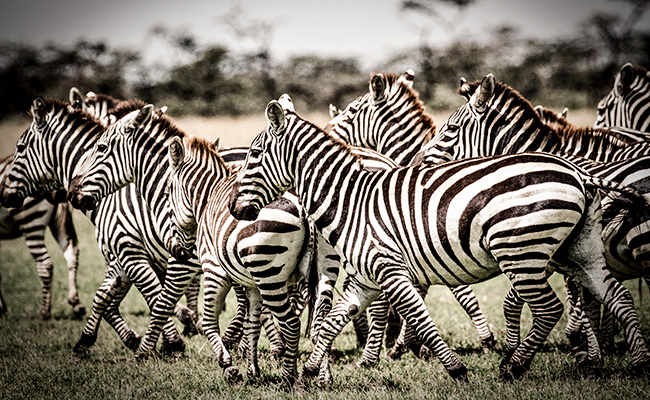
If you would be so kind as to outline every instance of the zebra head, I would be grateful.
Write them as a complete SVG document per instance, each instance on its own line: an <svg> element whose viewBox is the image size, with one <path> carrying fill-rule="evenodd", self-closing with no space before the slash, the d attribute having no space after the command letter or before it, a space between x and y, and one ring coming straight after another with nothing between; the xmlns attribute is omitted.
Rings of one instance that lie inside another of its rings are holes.
<svg viewBox="0 0 650 400"><path fill-rule="evenodd" d="M55 172L55 166L52 160L52 154L56 148L56 143L52 143L52 133L61 129L65 126L64 117L67 106L61 102L45 100L39 96L33 102L31 107L32 121L29 128L25 130L18 140L16 146L11 167L7 170L2 182L2 202L6 207L21 207L26 197L31 196L38 196L44 192L50 191L61 192L63 185L59 177ZM53 196L58 199L60 195Z"/></svg>
<svg viewBox="0 0 650 400"><path fill-rule="evenodd" d="M557 113L540 105L534 107L534 109L537 113L541 121L546 125L550 127L555 130L559 128L567 128L571 126L571 125L567 119L568 112L568 108L564 108L561 113Z"/></svg>
<svg viewBox="0 0 650 400"><path fill-rule="evenodd" d="M491 74L487 74L478 85L469 83L461 77L459 93L468 100L466 104L458 108L438 130L433 139L428 143L424 147L416 157L417 162L429 162L436 163L463 158L482 156L479 141L485 130L491 127L493 115L498 112L493 109L495 84L495 77Z"/></svg>
<svg viewBox="0 0 650 400"><path fill-rule="evenodd" d="M187 181L193 177L187 173L195 175L196 170L184 164L185 156L185 148L182 139L174 137L168 146L168 155L172 172L169 176L166 189L166 193L172 210L171 217L172 234L167 245L171 255L180 261L185 261L190 258L194 251L194 247L196 239L196 231L197 225L196 218L194 214Z"/></svg>
<svg viewBox="0 0 650 400"><path fill-rule="evenodd" d="M635 66L630 63L626 63L621 68L616 76L614 86L610 92L598 102L597 117L593 128L604 128L615 127L628 128L640 131L650 132L650 72L639 66Z"/></svg>
<svg viewBox="0 0 650 400"><path fill-rule="evenodd" d="M377 73L372 76L369 85L369 92L353 101L341 112L330 108L331 122L323 129L332 135L354 146L366 147L379 152L394 160L400 165L407 165L418 151L431 139L435 130L435 126L431 117L424 113L424 107L418 96L417 92L413 89L414 71L408 70L399 76L391 73Z"/></svg>
<svg viewBox="0 0 650 400"><path fill-rule="evenodd" d="M101 199L133 182L134 166L134 156L132 151L134 140L137 134L151 122L154 106L147 105L140 109L132 111L110 125L97 141L91 152L85 160L76 170L69 188L69 200L74 207L83 210L90 210L95 208Z"/></svg>
<svg viewBox="0 0 650 400"><path fill-rule="evenodd" d="M293 115L292 108L290 104L273 100L266 106L266 115L269 125L252 141L245 164L239 172L231 193L230 206L231 213L237 220L255 220L261 209L279 197L292 186L294 170L288 166L286 143L286 132L289 128L290 120L285 113ZM287 100L288 96L284 97L280 100Z"/></svg>
<svg viewBox="0 0 650 400"><path fill-rule="evenodd" d="M91 91L87 92L84 97L76 87L72 87L69 94L69 99L70 103L74 108L79 109L90 115L102 124L102 126L107 127L117 119L113 116L110 112L120 105L123 101L107 95L97 94Z"/></svg>

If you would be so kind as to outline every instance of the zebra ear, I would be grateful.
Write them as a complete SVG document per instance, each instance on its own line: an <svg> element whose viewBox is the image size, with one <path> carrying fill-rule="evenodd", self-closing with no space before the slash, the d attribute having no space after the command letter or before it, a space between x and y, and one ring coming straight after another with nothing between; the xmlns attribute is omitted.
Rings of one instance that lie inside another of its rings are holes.
<svg viewBox="0 0 650 400"><path fill-rule="evenodd" d="M213 145L214 149L216 149L218 150L220 146L220 137L216 137L212 143L212 147Z"/></svg>
<svg viewBox="0 0 650 400"><path fill-rule="evenodd" d="M268 121L271 128L271 132L277 136L282 135L286 121L286 118L281 104L277 101L273 100L274 101L269 102L266 108L266 116Z"/></svg>
<svg viewBox="0 0 650 400"><path fill-rule="evenodd" d="M134 119L131 125L135 130L139 129L148 123L151 119L153 114L154 108L153 104L148 104L140 110Z"/></svg>
<svg viewBox="0 0 650 400"><path fill-rule="evenodd" d="M375 101L381 100L385 95L386 83L384 75L382 73L378 73L373 75L370 82L369 87Z"/></svg>
<svg viewBox="0 0 650 400"><path fill-rule="evenodd" d="M470 90L471 92L471 88L467 80L463 77L461 77L459 86L458 93L462 96L468 101L470 100L471 95Z"/></svg>
<svg viewBox="0 0 650 400"><path fill-rule="evenodd" d="M412 88L414 80L414 72L411 68L402 74L399 79L399 82L401 82L406 86L409 88Z"/></svg>
<svg viewBox="0 0 650 400"><path fill-rule="evenodd" d="M495 81L494 76L490 73L484 77L481 83L477 92L474 104L473 104L477 111L484 111L486 107L494 92L495 85Z"/></svg>
<svg viewBox="0 0 650 400"><path fill-rule="evenodd" d="M289 95L285 93L285 94L281 95L278 101L284 110L288 111L295 112L294 104L293 101Z"/></svg>
<svg viewBox="0 0 650 400"><path fill-rule="evenodd" d="M341 114L342 111L339 109L334 105L330 103L329 106L329 114L331 119L335 118L336 117Z"/></svg>
<svg viewBox="0 0 650 400"><path fill-rule="evenodd" d="M70 90L69 97L70 104L71 104L73 108L78 109L83 109L84 100L82 95L78 89L76 87L72 87Z"/></svg>
<svg viewBox="0 0 650 400"><path fill-rule="evenodd" d="M630 87L634 79L634 73L633 66L631 63L627 63L622 66L618 74L615 87L618 94L622 95L626 94Z"/></svg>
<svg viewBox="0 0 650 400"><path fill-rule="evenodd" d="M565 107L562 112L561 115L562 118L566 119L568 114L569 109Z"/></svg>
<svg viewBox="0 0 650 400"><path fill-rule="evenodd" d="M534 107L534 109L537 114L540 118L543 118L543 107L542 105L538 105Z"/></svg>
<svg viewBox="0 0 650 400"><path fill-rule="evenodd" d="M44 99L38 96L33 102L31 109L33 120L38 124L42 124L45 120L46 108Z"/></svg>
<svg viewBox="0 0 650 400"><path fill-rule="evenodd" d="M168 154L171 166L175 170L181 165L184 159L185 151L184 145L182 139L177 136L173 137L168 146Z"/></svg>

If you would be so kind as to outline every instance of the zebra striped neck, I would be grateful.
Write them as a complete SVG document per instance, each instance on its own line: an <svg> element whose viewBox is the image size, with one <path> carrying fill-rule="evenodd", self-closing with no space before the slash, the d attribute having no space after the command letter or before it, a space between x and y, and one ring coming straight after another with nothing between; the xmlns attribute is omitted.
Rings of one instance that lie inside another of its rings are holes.
<svg viewBox="0 0 650 400"><path fill-rule="evenodd" d="M364 170L357 156L350 152L349 145L332 137L314 125L298 117L290 112L287 116L287 136L284 140L285 152L288 156L288 164L293 172L296 192L305 210L312 218L316 225L332 244L336 244L341 234L341 227L346 219L348 213L361 211L349 209L353 195L368 186L369 179L374 173Z"/></svg>

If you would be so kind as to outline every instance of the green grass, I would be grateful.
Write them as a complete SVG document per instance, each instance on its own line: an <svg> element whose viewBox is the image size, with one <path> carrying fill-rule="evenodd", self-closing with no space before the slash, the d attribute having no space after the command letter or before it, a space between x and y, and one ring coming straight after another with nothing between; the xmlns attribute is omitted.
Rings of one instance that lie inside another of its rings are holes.
<svg viewBox="0 0 650 400"><path fill-rule="evenodd" d="M629 354L624 352L606 356L601 376L581 377L576 373L572 359L567 353L563 329L566 322L563 318L534 360L531 370L519 381L507 385L498 381L497 376L504 336L504 321L501 305L509 283L503 277L474 286L477 296L498 340L497 349L489 354L482 354L477 336L469 320L446 288L436 287L429 291L427 303L442 336L469 368L469 384L452 381L437 360L422 361L409 354L398 361L383 359L376 368L360 370L354 364L361 354L355 349L355 337L349 325L335 341L337 359L332 369L334 384L324 389L314 387L288 392L281 387L279 363L270 357L266 338L261 340L260 365L263 374L258 382L231 387L225 382L206 339L198 336L187 339L186 355L179 360L157 359L137 363L133 353L124 348L114 332L104 323L89 359L80 362L72 360L71 349L80 336L84 321L74 319L65 299L66 272L63 257L49 236L48 245L55 260L53 320L41 321L38 316L40 282L22 239L2 242L0 246L0 270L3 291L10 313L0 321L0 399L105 399L130 398L180 399L215 398L242 399L247 398L392 399L415 398L464 399L628 399L650 398L650 380L646 377L637 377L632 373ZM92 227L84 217L76 212L75 223L82 242L79 276L81 302L90 310L93 295L103 279L103 260L97 248ZM148 322L148 310L140 295L133 289L120 308L128 321L142 335ZM644 286L644 301L640 303L636 280L627 284L634 296L645 337L650 339L650 295ZM311 344L303 337L300 347L300 370L311 350ZM230 295L227 311L222 318L222 327L226 325L234 308L234 296ZM561 278L555 275L551 281L563 301L565 296ZM530 313L526 310L524 317L524 333L530 326ZM235 363L244 372L245 363L235 352Z"/></svg>

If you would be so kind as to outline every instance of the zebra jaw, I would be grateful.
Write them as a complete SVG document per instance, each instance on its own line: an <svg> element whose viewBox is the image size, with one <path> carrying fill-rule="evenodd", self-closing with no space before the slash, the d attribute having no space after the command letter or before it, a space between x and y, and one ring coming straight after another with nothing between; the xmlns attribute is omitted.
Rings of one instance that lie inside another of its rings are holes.
<svg viewBox="0 0 650 400"><path fill-rule="evenodd" d="M77 176L73 178L70 184L70 189L68 193L68 199L73 207L82 211L83 212L93 210L98 206L98 202L93 196L86 194L82 193L80 189L81 185L82 178L81 176Z"/></svg>

